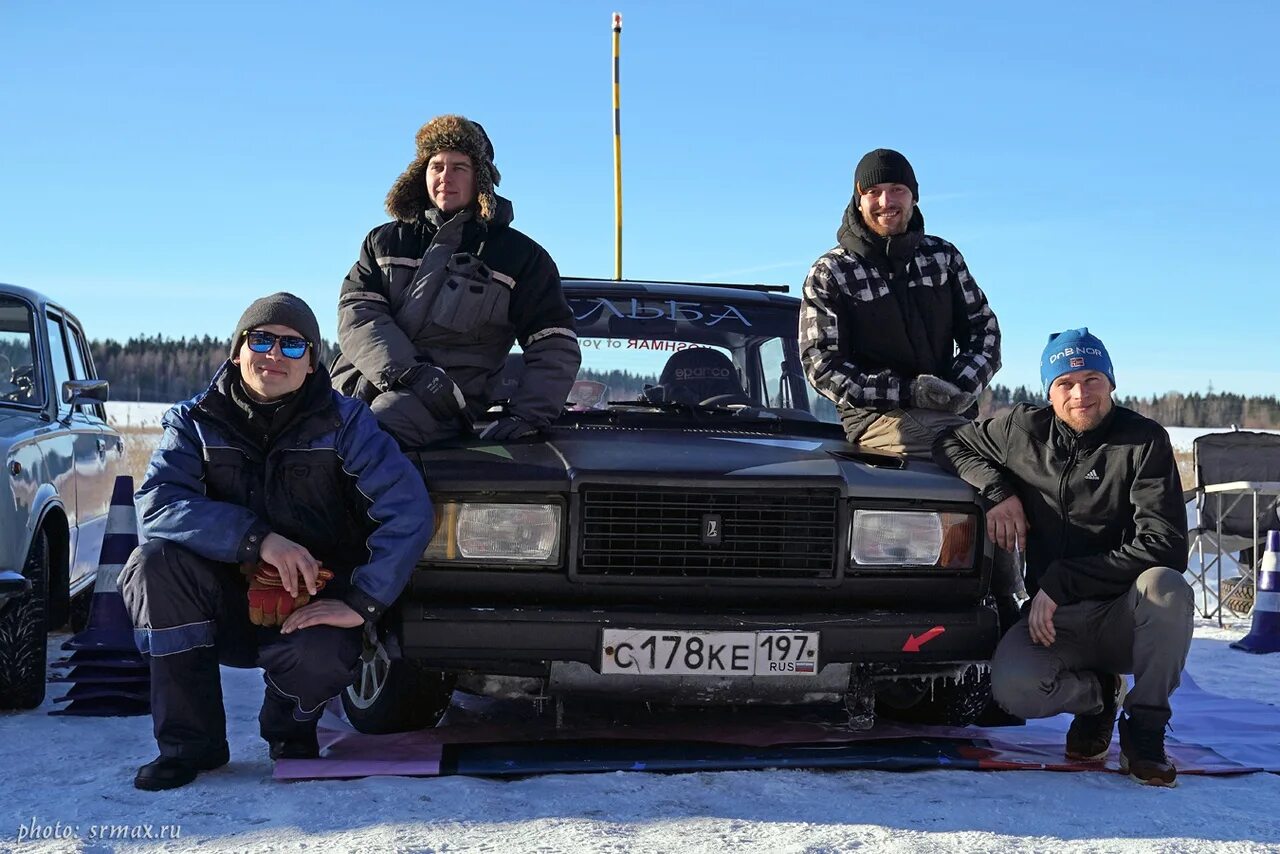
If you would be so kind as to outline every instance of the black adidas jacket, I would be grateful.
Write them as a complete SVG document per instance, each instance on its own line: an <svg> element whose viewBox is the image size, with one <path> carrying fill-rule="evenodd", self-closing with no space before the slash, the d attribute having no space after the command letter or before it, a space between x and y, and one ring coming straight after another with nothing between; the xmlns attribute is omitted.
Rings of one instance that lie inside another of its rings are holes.
<svg viewBox="0 0 1280 854"><path fill-rule="evenodd" d="M1052 408L1019 404L1009 413L944 432L933 447L936 460L972 484L993 505L1016 494L1021 499L1029 524L1026 555L1026 581L1029 594L1043 589L1058 606L1084 600L1109 600L1125 593L1142 572L1158 565L1186 571L1187 525L1180 478L1167 432L1158 424L1124 407L1115 406L1100 426L1079 434L1055 417Z"/></svg>

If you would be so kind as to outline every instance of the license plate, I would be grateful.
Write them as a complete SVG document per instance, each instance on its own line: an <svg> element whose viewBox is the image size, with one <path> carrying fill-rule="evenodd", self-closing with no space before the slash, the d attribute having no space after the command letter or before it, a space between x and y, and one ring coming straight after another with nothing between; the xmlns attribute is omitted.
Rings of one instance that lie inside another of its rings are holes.
<svg viewBox="0 0 1280 854"><path fill-rule="evenodd" d="M818 671L818 632L763 631L759 632L716 632L604 629L602 633L601 673L634 675L775 676L815 676Z"/></svg>

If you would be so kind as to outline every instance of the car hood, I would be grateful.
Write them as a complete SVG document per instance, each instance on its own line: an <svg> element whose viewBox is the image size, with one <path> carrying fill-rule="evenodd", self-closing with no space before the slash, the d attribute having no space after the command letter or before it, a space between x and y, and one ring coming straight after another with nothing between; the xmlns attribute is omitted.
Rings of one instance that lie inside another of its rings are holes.
<svg viewBox="0 0 1280 854"><path fill-rule="evenodd" d="M896 459L889 465L872 464L858 458L853 445L841 440L740 429L692 428L658 428L630 429L605 426L552 428L542 441L492 445L476 440L418 453L432 492L487 490L506 491L529 489L563 492L594 483L614 483L732 487L736 480L746 488L760 485L833 486L851 497L971 502L975 492L956 476L944 472L930 461L909 460L898 469Z"/></svg>

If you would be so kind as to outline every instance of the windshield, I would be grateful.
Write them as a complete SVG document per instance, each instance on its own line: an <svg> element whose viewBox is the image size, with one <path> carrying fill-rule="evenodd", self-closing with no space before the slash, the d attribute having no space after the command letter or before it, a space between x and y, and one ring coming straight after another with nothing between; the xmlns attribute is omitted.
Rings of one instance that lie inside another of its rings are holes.
<svg viewBox="0 0 1280 854"><path fill-rule="evenodd" d="M44 402L34 366L36 351L32 309L27 303L15 297L0 295L0 405L40 406Z"/></svg>
<svg viewBox="0 0 1280 854"><path fill-rule="evenodd" d="M672 298L669 294L636 295L588 294L578 291L567 295L577 326L583 361L567 403L573 410L586 411L633 403L758 410L767 415L787 418L836 420L834 407L822 398L816 411L800 362L796 340L798 314L794 303L768 300L753 292L740 301L730 294L699 297Z"/></svg>

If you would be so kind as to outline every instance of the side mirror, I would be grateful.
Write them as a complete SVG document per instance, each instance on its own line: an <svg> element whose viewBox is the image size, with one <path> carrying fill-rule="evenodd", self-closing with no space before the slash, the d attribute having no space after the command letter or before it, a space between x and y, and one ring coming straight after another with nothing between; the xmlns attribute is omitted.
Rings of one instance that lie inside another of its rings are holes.
<svg viewBox="0 0 1280 854"><path fill-rule="evenodd" d="M70 380L63 382L61 390L62 401L70 405L103 403L107 401L109 396L109 382L104 379L93 379L91 380Z"/></svg>

